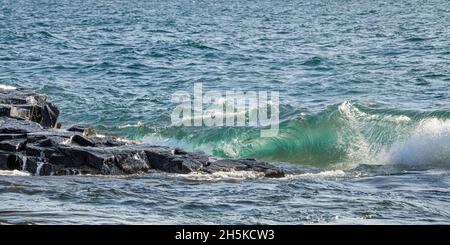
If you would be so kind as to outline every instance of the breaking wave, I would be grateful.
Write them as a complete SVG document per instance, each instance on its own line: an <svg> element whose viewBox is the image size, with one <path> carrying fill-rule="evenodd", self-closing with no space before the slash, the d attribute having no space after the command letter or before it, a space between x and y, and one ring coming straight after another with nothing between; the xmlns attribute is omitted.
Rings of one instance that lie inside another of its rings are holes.
<svg viewBox="0 0 450 245"><path fill-rule="evenodd" d="M308 115L285 106L280 108L282 121L279 126L279 134L273 137L265 138L260 137L260 128L254 127L198 127L170 126L163 128L148 128L140 124L131 131L126 131L144 142L180 147L190 150L202 150L220 157L233 158L255 158L275 162L284 162L336 169L349 169L361 164L393 165L411 168L450 168L450 112L444 111L427 112L372 108L346 101L342 103L330 106L321 112Z"/></svg>

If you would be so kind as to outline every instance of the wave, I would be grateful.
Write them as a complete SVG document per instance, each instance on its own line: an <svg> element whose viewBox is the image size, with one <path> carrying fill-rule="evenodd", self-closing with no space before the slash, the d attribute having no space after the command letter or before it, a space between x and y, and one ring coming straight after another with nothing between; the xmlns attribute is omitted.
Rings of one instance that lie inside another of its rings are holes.
<svg viewBox="0 0 450 245"><path fill-rule="evenodd" d="M166 145L184 148L188 150L202 150L220 157L231 158L255 158L275 162L299 163L305 165L335 169L350 169L361 164L386 165L396 165L409 168L450 167L450 112L444 111L438 111L428 112L373 108L348 101L339 104L333 105L318 113L307 115L286 105L280 108L282 121L278 135L268 138L260 138L260 128L254 127L197 127L169 126L162 128L148 128L141 124L136 124L132 131L127 127L122 127L125 132L131 133L134 139L141 137L142 141L149 143Z"/></svg>

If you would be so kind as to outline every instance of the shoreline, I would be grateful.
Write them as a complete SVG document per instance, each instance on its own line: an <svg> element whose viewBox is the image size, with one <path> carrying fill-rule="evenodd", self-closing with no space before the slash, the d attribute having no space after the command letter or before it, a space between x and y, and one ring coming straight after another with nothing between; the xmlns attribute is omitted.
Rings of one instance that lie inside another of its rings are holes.
<svg viewBox="0 0 450 245"><path fill-rule="evenodd" d="M280 178L285 176L285 172L279 168L268 163L254 159L224 159L212 156L202 152L188 152L178 148L151 145L124 141L112 136L98 135L92 127L86 124L75 125L66 129L62 129L62 125L58 122L59 110L56 106L49 102L47 95L35 93L22 88L15 88L11 86L0 87L0 170L14 170L25 171L33 175L83 175L87 174L104 175L129 175L147 172L153 170L176 174L229 172L234 171L252 171L260 173L269 178Z"/></svg>

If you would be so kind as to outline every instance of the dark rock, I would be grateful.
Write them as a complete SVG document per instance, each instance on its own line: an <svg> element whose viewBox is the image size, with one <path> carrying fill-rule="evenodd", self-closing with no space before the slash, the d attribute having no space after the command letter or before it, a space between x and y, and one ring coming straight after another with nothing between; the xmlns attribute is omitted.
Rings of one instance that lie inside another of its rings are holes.
<svg viewBox="0 0 450 245"><path fill-rule="evenodd" d="M97 170L103 170L105 166L104 165L108 167L115 164L115 158L113 154L100 148L83 147L71 146L59 146L57 150L61 153L58 156L59 164L63 164L68 167L80 167L86 165L91 167Z"/></svg>
<svg viewBox="0 0 450 245"><path fill-rule="evenodd" d="M26 157L25 160L25 166L24 170L32 174L35 174L39 163L41 161L40 158L34 157Z"/></svg>
<svg viewBox="0 0 450 245"><path fill-rule="evenodd" d="M67 157L63 154L53 152L48 158L48 162L54 165L67 165ZM78 167L82 164L74 166L74 167Z"/></svg>
<svg viewBox="0 0 450 245"><path fill-rule="evenodd" d="M0 90L0 104L12 105L21 104L27 104L27 97L33 96L39 96L39 94L34 93L24 90L20 89L16 89L14 90Z"/></svg>
<svg viewBox="0 0 450 245"><path fill-rule="evenodd" d="M0 150L8 151L12 152L24 150L25 148L26 143L26 139L10 139L12 140L8 140L0 141Z"/></svg>
<svg viewBox="0 0 450 245"><path fill-rule="evenodd" d="M40 175L45 176L51 175L53 171L53 165L52 165L48 163L40 163L40 166L39 164L36 171L36 175Z"/></svg>
<svg viewBox="0 0 450 245"><path fill-rule="evenodd" d="M282 170L278 169L268 169L263 173L265 173L265 177L268 178L281 178L285 177L285 173Z"/></svg>
<svg viewBox="0 0 450 245"><path fill-rule="evenodd" d="M0 141L7 140L18 139L22 138L26 138L28 136L25 134L0 134Z"/></svg>
<svg viewBox="0 0 450 245"><path fill-rule="evenodd" d="M97 147L113 147L124 146L128 144L123 141L117 140L117 139L113 137L108 136L106 137L90 137L90 139L94 142Z"/></svg>
<svg viewBox="0 0 450 245"><path fill-rule="evenodd" d="M8 164L7 166L8 158L10 154L6 152L0 152L0 169L3 170L8 169Z"/></svg>
<svg viewBox="0 0 450 245"><path fill-rule="evenodd" d="M57 130L55 130L51 129L53 130L48 130L40 132L27 134L27 139L28 143L38 144L42 146L45 146L46 144L50 144L53 146L70 142L70 139L73 135L73 133L65 131Z"/></svg>
<svg viewBox="0 0 450 245"><path fill-rule="evenodd" d="M236 171L243 171L248 170L248 166L236 160L218 160L216 161L210 162L208 166L205 169L205 171L210 172L229 171L231 170Z"/></svg>
<svg viewBox="0 0 450 245"><path fill-rule="evenodd" d="M51 147L56 145L54 141L53 140L49 138L44 138L46 139L43 139L39 142L38 143L39 146L44 147Z"/></svg>
<svg viewBox="0 0 450 245"><path fill-rule="evenodd" d="M70 140L71 142L77 144L81 146L91 146L91 147L95 146L95 143L91 140L87 138L77 134L76 134L72 136Z"/></svg>
<svg viewBox="0 0 450 245"><path fill-rule="evenodd" d="M61 168L62 169L55 170L53 173L53 175L61 176L70 175L74 175L87 174L91 173L91 171L85 172L79 169Z"/></svg>
<svg viewBox="0 0 450 245"><path fill-rule="evenodd" d="M285 173L281 170L267 163L253 159L244 159L228 160L222 159L224 160L218 160L212 162L203 170L207 172L228 171L232 170L237 171L252 171L263 172L265 175L265 177L276 178L280 178L285 176Z"/></svg>
<svg viewBox="0 0 450 245"><path fill-rule="evenodd" d="M10 106L6 105L1 105L0 103L0 117L9 116L10 116L10 108L11 110Z"/></svg>
<svg viewBox="0 0 450 245"><path fill-rule="evenodd" d="M51 103L47 103L49 104L44 105L42 109L40 123L43 127L52 128L56 127L59 114L60 113L58 108L52 104Z"/></svg>
<svg viewBox="0 0 450 245"><path fill-rule="evenodd" d="M0 134L24 134L36 132L41 132L44 130L43 129L40 125L36 123L31 121L12 118L6 117L0 117Z"/></svg>
<svg viewBox="0 0 450 245"><path fill-rule="evenodd" d="M148 159L150 168L166 172L177 173L191 173L189 167L183 165L183 160L180 158L176 158L172 153L170 148L150 148L145 151Z"/></svg>
<svg viewBox="0 0 450 245"><path fill-rule="evenodd" d="M33 105L29 105L25 104L26 105L21 105L11 106L10 108L10 112L9 116L17 118L28 119L32 121L33 121L31 116L34 111L35 110Z"/></svg>
<svg viewBox="0 0 450 245"><path fill-rule="evenodd" d="M189 154L187 152L179 148L175 148L174 150L174 154L177 155L184 155Z"/></svg>
<svg viewBox="0 0 450 245"><path fill-rule="evenodd" d="M3 104L0 115L4 116L8 116L14 118L19 118L28 120L34 122L38 123L42 126L46 128L50 128L55 127L59 115L59 111L57 107L47 102L47 95L39 94L20 89L15 90L0 90L0 104Z"/></svg>
<svg viewBox="0 0 450 245"><path fill-rule="evenodd" d="M78 125L74 125L67 129L67 131L73 132L77 132L82 133L85 132L83 131L89 128L93 128L88 124L76 124Z"/></svg>
<svg viewBox="0 0 450 245"><path fill-rule="evenodd" d="M77 132L81 133L86 136L92 136L96 134L92 126L88 124L76 124L78 125L73 125L73 126L67 129L67 131L73 132Z"/></svg>
<svg viewBox="0 0 450 245"><path fill-rule="evenodd" d="M3 152L0 152L0 169L9 170L22 170L23 164L23 160L21 156L20 155L12 154L5 152L1 151Z"/></svg>
<svg viewBox="0 0 450 245"><path fill-rule="evenodd" d="M113 152L116 162L116 166L126 174L132 174L142 172L147 172L149 169L149 164L147 156L145 152L146 151L130 149L126 149L124 150L116 150Z"/></svg>
<svg viewBox="0 0 450 245"><path fill-rule="evenodd" d="M56 153L56 148L47 147L43 147L36 145L27 145L25 151L27 156L42 157L40 158L46 157L44 158L48 158L53 155L52 154Z"/></svg>
<svg viewBox="0 0 450 245"><path fill-rule="evenodd" d="M145 151L148 159L150 168L162 171L174 173L184 173L184 174L202 170L208 163L208 156L201 152L196 152L192 153L176 151L177 150L169 148L164 147L146 146L147 147Z"/></svg>

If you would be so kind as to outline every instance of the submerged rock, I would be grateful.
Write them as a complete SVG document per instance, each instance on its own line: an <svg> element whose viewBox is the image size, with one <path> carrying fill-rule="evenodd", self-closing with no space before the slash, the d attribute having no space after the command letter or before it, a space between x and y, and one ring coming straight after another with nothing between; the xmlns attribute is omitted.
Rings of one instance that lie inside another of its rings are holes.
<svg viewBox="0 0 450 245"><path fill-rule="evenodd" d="M53 105L47 101L47 96L18 89L16 90L0 90L0 170L24 170L36 175L74 175L81 174L124 175L148 172L150 169L164 172L184 174L195 172L212 173L220 171L251 171L262 172L266 177L275 178L284 177L284 171L270 164L253 159L240 159L232 160L213 157L202 152L188 152L178 148L124 142L113 137L97 136L91 126L83 124L73 126L66 130L59 129L57 119L60 111Z"/></svg>

